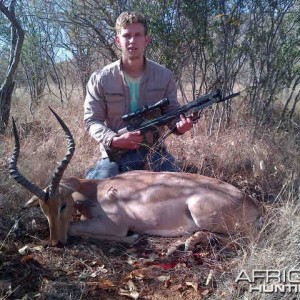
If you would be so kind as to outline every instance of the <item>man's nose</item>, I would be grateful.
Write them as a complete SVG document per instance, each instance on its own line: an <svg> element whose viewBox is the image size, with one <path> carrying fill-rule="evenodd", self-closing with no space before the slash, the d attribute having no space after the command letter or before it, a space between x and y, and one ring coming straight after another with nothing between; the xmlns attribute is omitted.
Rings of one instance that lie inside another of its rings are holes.
<svg viewBox="0 0 300 300"><path fill-rule="evenodd" d="M129 42L131 43L134 42L135 38L136 37L132 36L129 38Z"/></svg>

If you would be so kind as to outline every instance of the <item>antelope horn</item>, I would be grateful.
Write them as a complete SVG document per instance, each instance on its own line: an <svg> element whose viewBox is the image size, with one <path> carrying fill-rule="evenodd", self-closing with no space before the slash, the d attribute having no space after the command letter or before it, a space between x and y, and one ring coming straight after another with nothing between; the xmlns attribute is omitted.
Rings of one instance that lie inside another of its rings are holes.
<svg viewBox="0 0 300 300"><path fill-rule="evenodd" d="M66 136L68 142L67 151L67 152L64 158L61 163L57 168L53 175L53 177L49 187L49 197L53 196L54 193L59 184L64 172L72 157L74 153L75 149L75 143L71 133L68 127L67 126L59 116L49 107L49 108L56 118L62 127Z"/></svg>
<svg viewBox="0 0 300 300"><path fill-rule="evenodd" d="M19 135L17 129L14 119L12 117L13 131L15 142L15 144L13 154L10 160L9 161L9 171L11 176L20 184L40 199L44 201L48 200L48 193L46 193L41 189L37 186L26 179L19 171L17 167L17 163L19 155L20 149Z"/></svg>

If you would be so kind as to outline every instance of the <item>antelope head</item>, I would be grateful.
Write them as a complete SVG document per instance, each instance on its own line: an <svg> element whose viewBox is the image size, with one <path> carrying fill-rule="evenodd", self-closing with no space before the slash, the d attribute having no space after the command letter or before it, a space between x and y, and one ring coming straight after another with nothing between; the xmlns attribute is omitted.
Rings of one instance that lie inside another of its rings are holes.
<svg viewBox="0 0 300 300"><path fill-rule="evenodd" d="M49 108L56 118L62 127L66 136L68 144L66 155L57 168L54 173L50 184L47 188L43 190L25 178L18 170L17 163L20 150L20 144L18 131L14 119L13 120L13 131L15 142L14 151L9 163L9 167L10 175L20 184L35 195L26 203L25 207L34 206L39 204L48 221L50 232L50 241L53 246L59 246L66 243L67 239L67 233L70 221L71 221L75 212L74 202L71 196L73 189L71 186L67 186L60 183L62 176L74 153L75 149L75 145L74 140L70 131L66 125L58 115L49 107Z"/></svg>

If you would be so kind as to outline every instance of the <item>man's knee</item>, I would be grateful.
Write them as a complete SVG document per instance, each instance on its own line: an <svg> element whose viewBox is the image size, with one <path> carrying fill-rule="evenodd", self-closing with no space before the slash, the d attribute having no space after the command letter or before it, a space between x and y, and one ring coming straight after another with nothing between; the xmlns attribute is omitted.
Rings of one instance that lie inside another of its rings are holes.
<svg viewBox="0 0 300 300"><path fill-rule="evenodd" d="M96 166L88 170L85 176L85 178L90 179L103 179L112 177L117 175L120 173L118 164L115 162L110 161L108 158L106 158L99 160L96 164Z"/></svg>

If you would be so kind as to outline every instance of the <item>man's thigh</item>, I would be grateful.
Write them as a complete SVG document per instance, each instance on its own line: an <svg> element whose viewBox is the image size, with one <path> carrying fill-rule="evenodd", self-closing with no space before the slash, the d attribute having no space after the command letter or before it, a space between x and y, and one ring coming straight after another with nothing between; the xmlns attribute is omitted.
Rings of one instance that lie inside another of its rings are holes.
<svg viewBox="0 0 300 300"><path fill-rule="evenodd" d="M131 150L125 153L119 162L118 162L120 170L121 173L133 170L141 170L145 169L145 165L147 156L147 151L144 149L141 149L137 150Z"/></svg>
<svg viewBox="0 0 300 300"><path fill-rule="evenodd" d="M85 176L86 179L102 179L109 178L115 176L120 173L118 164L116 162L112 162L109 158L105 158L99 160L94 167L88 170Z"/></svg>
<svg viewBox="0 0 300 300"><path fill-rule="evenodd" d="M166 150L163 150L152 153L149 153L148 158L149 169L153 171L160 172L166 171L171 172L180 172L181 170L177 162L173 156L167 151Z"/></svg>

